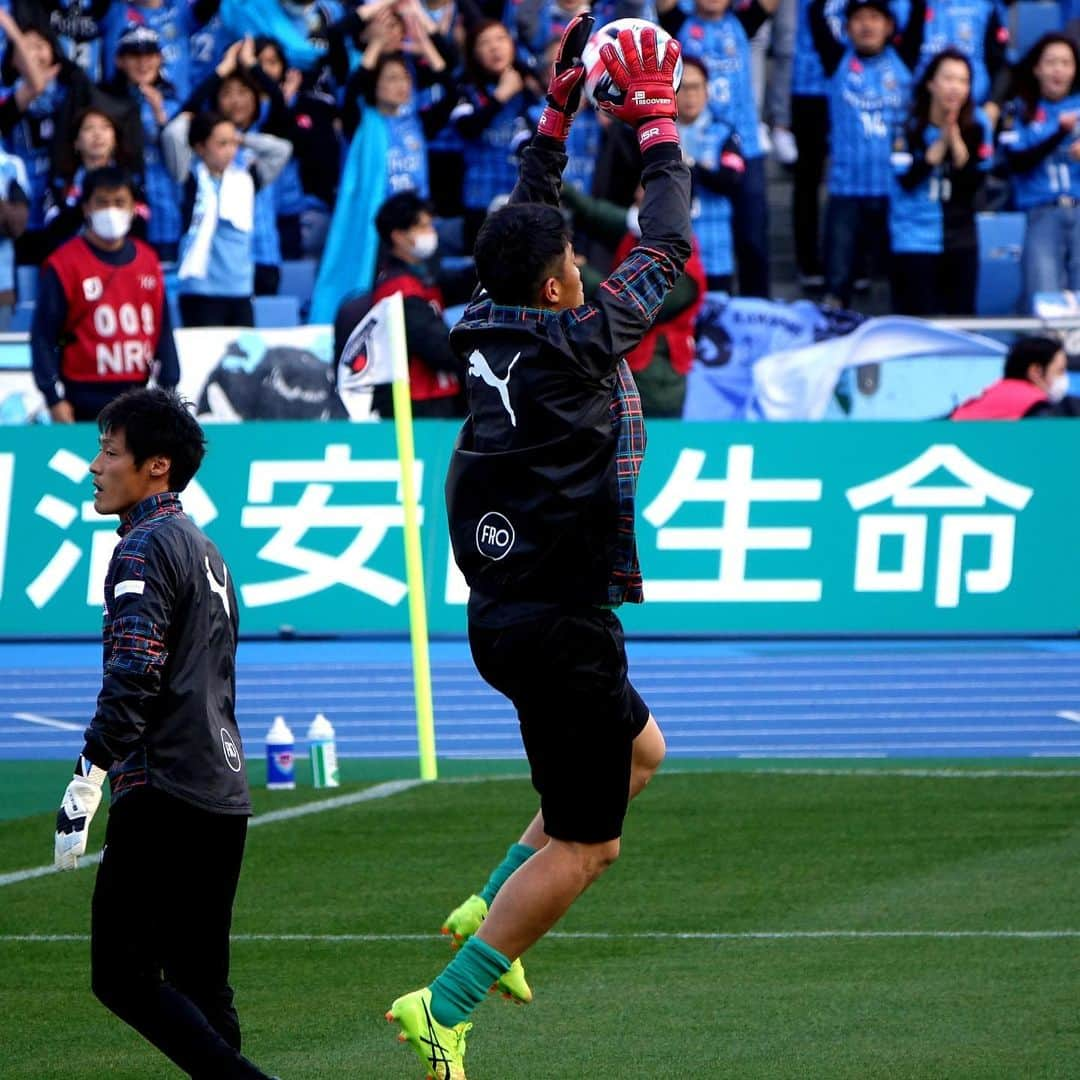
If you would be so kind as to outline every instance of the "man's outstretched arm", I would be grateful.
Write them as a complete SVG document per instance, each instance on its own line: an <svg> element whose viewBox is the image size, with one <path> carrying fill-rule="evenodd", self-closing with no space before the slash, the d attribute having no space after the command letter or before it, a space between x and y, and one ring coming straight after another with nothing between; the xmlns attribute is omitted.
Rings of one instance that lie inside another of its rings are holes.
<svg viewBox="0 0 1080 1080"><path fill-rule="evenodd" d="M562 174L568 159L565 146L573 118L580 106L585 74L581 57L595 22L591 15L579 15L569 23L562 37L549 83L545 106L539 122L536 135L523 152L518 182L509 198L510 203L537 202L556 207L560 205Z"/></svg>

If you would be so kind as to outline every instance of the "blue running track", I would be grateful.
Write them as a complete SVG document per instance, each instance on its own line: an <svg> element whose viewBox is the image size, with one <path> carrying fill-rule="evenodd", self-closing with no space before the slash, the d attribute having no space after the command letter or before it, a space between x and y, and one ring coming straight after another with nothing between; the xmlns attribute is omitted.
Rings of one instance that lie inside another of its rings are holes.
<svg viewBox="0 0 1080 1080"><path fill-rule="evenodd" d="M630 642L631 677L665 730L671 755L687 757L796 758L1055 757L1080 756L1080 641L1032 641L771 643ZM417 752L408 643L336 642L244 643L240 651L238 702L241 735L254 755L275 714L284 714L300 742L315 711L325 712L337 729L339 752L350 757L411 757ZM100 647L87 644L0 644L0 759L61 759L77 752L100 685ZM513 709L477 677L464 642L436 642L431 647L439 756L459 758L517 758L522 754Z"/></svg>

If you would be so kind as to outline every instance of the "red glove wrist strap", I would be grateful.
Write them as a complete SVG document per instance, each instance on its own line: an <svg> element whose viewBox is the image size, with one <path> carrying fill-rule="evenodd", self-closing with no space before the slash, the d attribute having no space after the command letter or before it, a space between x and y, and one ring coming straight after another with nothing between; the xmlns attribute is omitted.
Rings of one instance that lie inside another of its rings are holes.
<svg viewBox="0 0 1080 1080"><path fill-rule="evenodd" d="M664 143L679 143L679 136L677 126L673 120L665 118L654 118L642 122L637 130L639 148L643 152L652 147Z"/></svg>
<svg viewBox="0 0 1080 1080"><path fill-rule="evenodd" d="M542 113L537 128L537 132L557 139L565 141L568 136L573 118L565 113L547 104Z"/></svg>

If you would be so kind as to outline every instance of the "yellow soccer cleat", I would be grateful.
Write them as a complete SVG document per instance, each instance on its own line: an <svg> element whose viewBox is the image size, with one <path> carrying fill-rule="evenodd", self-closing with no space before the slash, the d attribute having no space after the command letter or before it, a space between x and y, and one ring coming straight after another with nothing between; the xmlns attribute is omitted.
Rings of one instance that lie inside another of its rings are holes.
<svg viewBox="0 0 1080 1080"><path fill-rule="evenodd" d="M448 1027L437 1022L431 1014L431 990L426 987L406 994L395 1000L386 1015L387 1021L401 1025L398 1041L410 1043L426 1067L428 1080L466 1080L463 1060L465 1052L466 1033L473 1027L471 1023L463 1022L453 1027Z"/></svg>

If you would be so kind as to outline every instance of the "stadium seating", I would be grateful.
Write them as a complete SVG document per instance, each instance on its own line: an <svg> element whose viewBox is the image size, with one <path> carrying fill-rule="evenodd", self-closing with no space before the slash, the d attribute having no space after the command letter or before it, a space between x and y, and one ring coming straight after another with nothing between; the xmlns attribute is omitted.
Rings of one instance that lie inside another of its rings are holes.
<svg viewBox="0 0 1080 1080"><path fill-rule="evenodd" d="M980 316L1006 315L1018 312L1023 292L1022 256L1026 223L1024 214L1017 212L994 213L986 212L977 215L977 225L979 252L978 282L976 300L976 314Z"/></svg>
<svg viewBox="0 0 1080 1080"><path fill-rule="evenodd" d="M1046 33L1060 30L1062 26L1061 6L1054 0L1021 0L1013 7L1010 59L1014 63L1022 57L1038 39Z"/></svg>
<svg viewBox="0 0 1080 1080"><path fill-rule="evenodd" d="M296 297L291 295L277 295L273 296L257 296L253 298L255 326L261 328L294 327L300 324L300 306Z"/></svg>
<svg viewBox="0 0 1080 1080"><path fill-rule="evenodd" d="M17 266L16 271L16 283L17 297L20 302L33 303L36 299L38 276L39 272L37 266Z"/></svg>
<svg viewBox="0 0 1080 1080"><path fill-rule="evenodd" d="M284 260L280 267L279 295L296 297L301 312L306 310L312 295L318 264L314 259Z"/></svg>
<svg viewBox="0 0 1080 1080"><path fill-rule="evenodd" d="M28 333L31 328L35 306L34 301L19 301L15 306L8 332L15 333Z"/></svg>

